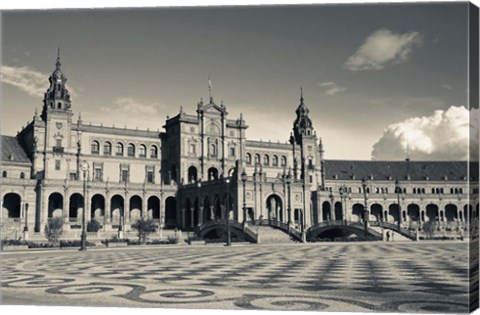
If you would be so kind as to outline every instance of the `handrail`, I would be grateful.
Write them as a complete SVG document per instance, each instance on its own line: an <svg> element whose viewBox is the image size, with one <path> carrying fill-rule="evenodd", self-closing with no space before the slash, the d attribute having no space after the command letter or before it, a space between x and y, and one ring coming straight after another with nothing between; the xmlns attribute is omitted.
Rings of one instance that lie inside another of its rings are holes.
<svg viewBox="0 0 480 315"><path fill-rule="evenodd" d="M377 226L385 228L391 229L404 236L411 239L416 239L417 233L404 228L398 226L398 224L382 221L372 221L371 224L373 226Z"/></svg>

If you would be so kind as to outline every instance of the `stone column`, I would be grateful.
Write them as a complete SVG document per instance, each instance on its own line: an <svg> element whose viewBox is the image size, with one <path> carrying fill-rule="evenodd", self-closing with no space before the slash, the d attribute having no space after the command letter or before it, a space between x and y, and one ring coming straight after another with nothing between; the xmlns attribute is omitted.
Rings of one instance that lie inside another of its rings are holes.
<svg viewBox="0 0 480 315"><path fill-rule="evenodd" d="M109 194L106 194L105 199L104 217L104 221L105 225L111 223L111 202Z"/></svg>
<svg viewBox="0 0 480 315"><path fill-rule="evenodd" d="M142 204L141 217L146 219L147 217L148 219L148 200L146 200L146 196L147 195L143 194Z"/></svg>
<svg viewBox="0 0 480 315"><path fill-rule="evenodd" d="M125 226L125 230L130 230L130 200L127 195L124 202L124 214Z"/></svg>
<svg viewBox="0 0 480 315"><path fill-rule="evenodd" d="M194 226L194 213L195 209L194 208L190 210L191 214L191 226L189 227L193 228Z"/></svg>
<svg viewBox="0 0 480 315"><path fill-rule="evenodd" d="M68 190L65 190L64 193L63 202L63 206L62 213L64 221L64 227L68 225L69 226L70 219L69 218L70 200L69 196L68 195Z"/></svg>
<svg viewBox="0 0 480 315"><path fill-rule="evenodd" d="M183 206L181 209L181 216L182 228L185 228L185 212L186 210Z"/></svg>
<svg viewBox="0 0 480 315"><path fill-rule="evenodd" d="M42 197L41 195L42 202L40 224L39 231L43 233L45 226L48 220L48 197L44 188L43 187L41 191Z"/></svg>
<svg viewBox="0 0 480 315"><path fill-rule="evenodd" d="M198 221L199 225L203 224L203 214L204 208L203 206L199 206L199 208Z"/></svg>
<svg viewBox="0 0 480 315"><path fill-rule="evenodd" d="M89 199L89 195L88 189L85 196L84 195L84 199L85 215L86 215L85 219L85 223L88 224L88 223L91 219L91 209L90 205L91 203Z"/></svg>

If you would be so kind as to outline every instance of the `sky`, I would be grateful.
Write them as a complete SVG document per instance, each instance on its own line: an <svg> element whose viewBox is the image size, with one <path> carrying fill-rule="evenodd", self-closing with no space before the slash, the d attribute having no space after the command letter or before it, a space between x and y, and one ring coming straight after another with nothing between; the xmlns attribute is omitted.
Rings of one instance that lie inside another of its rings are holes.
<svg viewBox="0 0 480 315"><path fill-rule="evenodd" d="M301 85L317 135L323 139L326 159L403 159L407 156L419 159L465 159L468 153L468 124L470 112L467 108L467 3L438 3L432 4L277 6L137 9L99 9L2 12L2 97L0 126L2 134L13 135L32 118L36 107L41 112L43 93L48 85L48 76L54 70L57 48L61 50L62 69L67 78L76 120L80 111L84 122L142 129L161 130L167 116L177 115L181 106L185 112L194 114L198 100L208 98L208 76L211 77L214 101L218 103L223 100L231 119L235 119L242 113L248 125L247 138L286 142L289 137L299 101Z"/></svg>

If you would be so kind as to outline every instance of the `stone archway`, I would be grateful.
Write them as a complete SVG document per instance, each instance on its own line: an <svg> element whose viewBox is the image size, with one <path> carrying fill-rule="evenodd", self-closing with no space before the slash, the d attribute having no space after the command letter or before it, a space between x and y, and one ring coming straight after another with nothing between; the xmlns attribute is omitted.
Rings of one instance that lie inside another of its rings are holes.
<svg viewBox="0 0 480 315"><path fill-rule="evenodd" d="M54 217L61 217L63 213L63 196L59 193L55 192L55 193L50 194L48 200L48 216L49 218Z"/></svg>
<svg viewBox="0 0 480 315"><path fill-rule="evenodd" d="M177 222L177 201L175 197L169 196L165 201L165 224L166 228L173 228L176 226Z"/></svg>
<svg viewBox="0 0 480 315"><path fill-rule="evenodd" d="M444 216L445 221L450 222L452 222L457 221L458 217L458 210L456 205L452 204L449 204L445 206L445 218Z"/></svg>
<svg viewBox="0 0 480 315"><path fill-rule="evenodd" d="M82 195L78 193L75 193L70 196L69 202L70 200L69 215L70 221L74 221L79 219L83 213L84 201L84 199Z"/></svg>
<svg viewBox="0 0 480 315"><path fill-rule="evenodd" d="M394 204L390 204L388 210L388 221L399 222L401 217L399 204L396 203Z"/></svg>
<svg viewBox="0 0 480 315"><path fill-rule="evenodd" d="M190 166L188 169L188 183L195 183L197 181L198 173L197 168L194 166Z"/></svg>
<svg viewBox="0 0 480 315"><path fill-rule="evenodd" d="M95 219L100 222L100 218L104 217L105 213L105 199L102 195L98 194L96 194L92 197L91 202L91 209L90 213L91 217L90 219Z"/></svg>
<svg viewBox="0 0 480 315"><path fill-rule="evenodd" d="M131 223L134 223L139 220L142 216L142 208L143 202L141 197L137 195L133 195L130 199L129 206L129 214Z"/></svg>
<svg viewBox="0 0 480 315"><path fill-rule="evenodd" d="M214 180L218 179L218 169L214 167L210 167L208 170L208 178L209 182L210 180Z"/></svg>
<svg viewBox="0 0 480 315"><path fill-rule="evenodd" d="M152 197L149 197L147 202L148 214L149 217L156 220L159 219L160 219L160 200L159 198L155 196L150 196Z"/></svg>
<svg viewBox="0 0 480 315"><path fill-rule="evenodd" d="M357 203L352 206L352 221L354 221L358 222L363 221L364 205L362 204Z"/></svg>
<svg viewBox="0 0 480 315"><path fill-rule="evenodd" d="M415 222L419 222L420 220L420 207L416 204L409 204L407 207L407 214L410 221Z"/></svg>
<svg viewBox="0 0 480 315"><path fill-rule="evenodd" d="M111 215L111 221L112 225L118 225L116 226L122 225L124 218L124 199L122 196L118 195L114 195L111 199L111 207L110 211Z"/></svg>
<svg viewBox="0 0 480 315"><path fill-rule="evenodd" d="M383 208L381 204L375 203L376 204L372 204L370 208L371 210L371 217L373 217L374 221L380 222L383 221Z"/></svg>
<svg viewBox="0 0 480 315"><path fill-rule="evenodd" d="M2 212L4 217L11 218L20 218L21 216L21 196L15 193L8 193L4 195L3 200L3 207Z"/></svg>
<svg viewBox="0 0 480 315"><path fill-rule="evenodd" d="M270 220L283 221L283 203L281 197L276 194L272 194L266 198L266 207L268 215L268 219Z"/></svg>
<svg viewBox="0 0 480 315"><path fill-rule="evenodd" d="M334 205L335 220L339 221L343 221L344 220L343 207L342 203L340 202L336 202Z"/></svg>
<svg viewBox="0 0 480 315"><path fill-rule="evenodd" d="M325 221L331 221L332 219L331 206L330 202L326 201L322 203L322 220Z"/></svg>
<svg viewBox="0 0 480 315"><path fill-rule="evenodd" d="M439 216L439 209L437 205L435 204L428 204L426 208L426 218L427 216L429 222L435 222L438 220Z"/></svg>

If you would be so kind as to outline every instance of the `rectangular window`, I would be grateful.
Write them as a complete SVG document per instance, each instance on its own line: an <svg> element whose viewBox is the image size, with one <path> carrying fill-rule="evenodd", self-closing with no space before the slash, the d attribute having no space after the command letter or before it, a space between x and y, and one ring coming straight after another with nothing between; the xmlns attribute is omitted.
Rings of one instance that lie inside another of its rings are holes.
<svg viewBox="0 0 480 315"><path fill-rule="evenodd" d="M312 183L313 183L313 176L310 175L309 178L309 182Z"/></svg>
<svg viewBox="0 0 480 315"><path fill-rule="evenodd" d="M56 147L62 147L62 139L56 139Z"/></svg>
<svg viewBox="0 0 480 315"><path fill-rule="evenodd" d="M196 152L196 148L195 144L191 144L190 147L190 152L191 154L195 154Z"/></svg>
<svg viewBox="0 0 480 315"><path fill-rule="evenodd" d="M154 175L153 171L149 170L148 172L147 170L147 183L154 183Z"/></svg>
<svg viewBox="0 0 480 315"><path fill-rule="evenodd" d="M128 170L121 170L121 176L120 181L123 182L128 182Z"/></svg>
<svg viewBox="0 0 480 315"><path fill-rule="evenodd" d="M102 169L100 168L95 168L94 171L94 180L97 181L102 181Z"/></svg>
<svg viewBox="0 0 480 315"><path fill-rule="evenodd" d="M236 152L235 148L230 148L230 155L231 157L235 157L236 153Z"/></svg>
<svg viewBox="0 0 480 315"><path fill-rule="evenodd" d="M61 162L60 160L56 160L55 163L55 170L60 170L61 168Z"/></svg>
<svg viewBox="0 0 480 315"><path fill-rule="evenodd" d="M77 180L77 174L75 173L70 173L69 177L71 181L72 180Z"/></svg>

